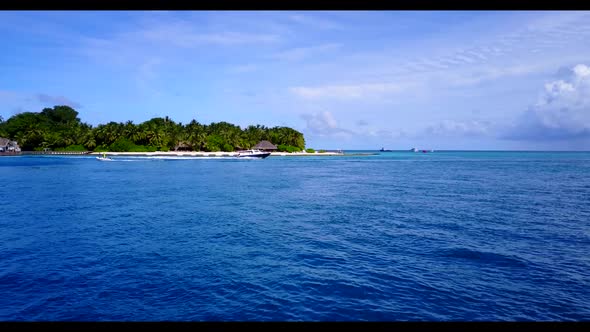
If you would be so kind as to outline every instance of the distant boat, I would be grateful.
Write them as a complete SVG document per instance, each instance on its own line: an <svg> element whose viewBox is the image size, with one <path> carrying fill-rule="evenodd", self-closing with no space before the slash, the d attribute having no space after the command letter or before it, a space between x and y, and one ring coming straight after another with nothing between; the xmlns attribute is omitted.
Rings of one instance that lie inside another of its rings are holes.
<svg viewBox="0 0 590 332"><path fill-rule="evenodd" d="M251 149L249 150L239 151L237 155L238 158L259 159L263 159L267 157L272 153L268 152L264 152L256 149Z"/></svg>
<svg viewBox="0 0 590 332"><path fill-rule="evenodd" d="M392 150L387 150L382 147L379 151L382 152L392 152Z"/></svg>
<svg viewBox="0 0 590 332"><path fill-rule="evenodd" d="M109 157L105 156L107 155L105 154L104 153L102 157L98 156L100 157L96 157L97 160L102 161L113 161L113 159Z"/></svg>
<svg viewBox="0 0 590 332"><path fill-rule="evenodd" d="M415 152L419 152L418 151L416 148L413 148L409 151Z"/></svg>

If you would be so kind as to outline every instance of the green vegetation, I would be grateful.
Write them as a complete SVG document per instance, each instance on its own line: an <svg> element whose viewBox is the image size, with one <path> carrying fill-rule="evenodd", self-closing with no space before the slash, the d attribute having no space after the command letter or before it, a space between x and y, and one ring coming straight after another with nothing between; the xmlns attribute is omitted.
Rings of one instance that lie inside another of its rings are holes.
<svg viewBox="0 0 590 332"><path fill-rule="evenodd" d="M311 148L309 148L305 150L307 153L315 153L315 150Z"/></svg>
<svg viewBox="0 0 590 332"><path fill-rule="evenodd" d="M126 138L122 137L111 144L110 146L106 147L103 146L99 147L102 150L110 151L115 152L154 152L157 150L156 147L147 147L143 145L138 145ZM102 152L104 151L99 151Z"/></svg>
<svg viewBox="0 0 590 332"><path fill-rule="evenodd" d="M282 145L278 145L277 148L279 152L290 152L288 153L298 152L302 151L302 148L295 146L293 146L281 144Z"/></svg>
<svg viewBox="0 0 590 332"><path fill-rule="evenodd" d="M71 145L64 148L56 148L55 151L76 151L80 152L87 151L87 149L82 145L79 144L75 145Z"/></svg>
<svg viewBox="0 0 590 332"><path fill-rule="evenodd" d="M15 115L6 120L0 117L0 137L5 137L17 141L23 151L50 149L56 151L137 152L145 152L179 150L204 151L234 151L238 149L249 149L262 140L267 140L288 152L301 151L306 146L303 134L289 127L267 127L259 125L250 125L244 129L227 122L219 122L205 125L193 120L189 124L176 123L168 117L157 117L139 124L128 121L124 123L111 122L94 127L81 121L78 117L78 112L68 106L56 106L52 108L46 108L39 112L24 112Z"/></svg>

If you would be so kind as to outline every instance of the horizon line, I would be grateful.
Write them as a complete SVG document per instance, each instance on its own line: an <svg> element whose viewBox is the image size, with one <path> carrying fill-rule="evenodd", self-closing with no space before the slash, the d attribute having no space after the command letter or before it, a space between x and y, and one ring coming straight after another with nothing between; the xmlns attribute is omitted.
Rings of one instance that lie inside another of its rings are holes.
<svg viewBox="0 0 590 332"><path fill-rule="evenodd" d="M475 149L439 149L441 150L432 149L433 152L590 152L590 150L497 150ZM408 149L403 150L399 150L381 151L377 149L349 149L344 148L340 149L324 149L327 150L331 150L354 151L366 151L389 152L414 152ZM421 150L425 150L430 153L430 149L418 149L415 153L423 152Z"/></svg>

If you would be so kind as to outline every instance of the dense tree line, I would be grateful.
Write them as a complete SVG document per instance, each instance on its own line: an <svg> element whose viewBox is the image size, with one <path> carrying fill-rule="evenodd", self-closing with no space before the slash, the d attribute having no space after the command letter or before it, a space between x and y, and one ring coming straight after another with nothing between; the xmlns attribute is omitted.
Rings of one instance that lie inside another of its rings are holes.
<svg viewBox="0 0 590 332"><path fill-rule="evenodd" d="M302 133L288 127L267 127L260 125L251 125L244 129L227 122L219 122L206 125L193 120L189 124L176 123L168 117L157 117L136 125L131 120L124 123L111 122L94 127L81 121L78 117L78 112L68 106L56 106L52 108L45 108L40 113L30 112L19 113L5 120L0 117L0 137L5 137L17 141L23 151L40 150L47 148L54 150L122 151L155 151L182 150L205 151L231 151L251 148L262 140L267 140L278 146L283 150L301 150L305 148L305 141Z"/></svg>

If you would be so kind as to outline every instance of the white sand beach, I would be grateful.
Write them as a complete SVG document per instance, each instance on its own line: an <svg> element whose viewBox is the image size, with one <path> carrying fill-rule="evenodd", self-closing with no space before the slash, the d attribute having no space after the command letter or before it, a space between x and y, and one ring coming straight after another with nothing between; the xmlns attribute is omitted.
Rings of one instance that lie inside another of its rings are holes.
<svg viewBox="0 0 590 332"><path fill-rule="evenodd" d="M179 156L196 157L194 156L203 157L235 157L238 152L206 152L184 151L168 151L166 152L160 151L154 152L104 152L105 153L110 156ZM343 153L331 152L317 152L313 153L301 152L290 153L286 152L272 152L270 156L282 156L286 157L303 156L343 156ZM103 152L91 152L92 155L102 155Z"/></svg>

